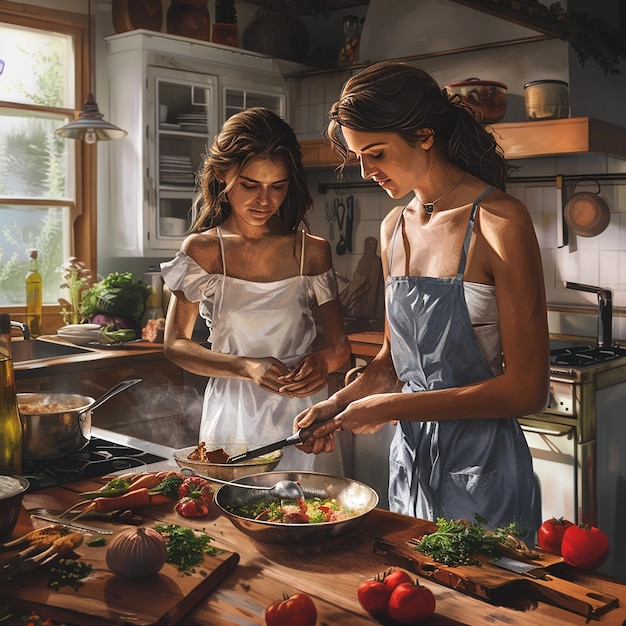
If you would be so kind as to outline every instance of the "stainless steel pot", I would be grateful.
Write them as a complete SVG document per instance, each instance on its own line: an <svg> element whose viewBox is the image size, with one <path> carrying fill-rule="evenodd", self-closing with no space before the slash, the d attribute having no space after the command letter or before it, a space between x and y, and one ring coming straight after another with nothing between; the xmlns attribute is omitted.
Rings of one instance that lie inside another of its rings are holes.
<svg viewBox="0 0 626 626"><path fill-rule="evenodd" d="M23 459L42 460L55 458L80 451L89 443L91 436L91 421L92 411L118 393L140 382L142 379L130 379L118 383L96 400L90 397L74 394L48 393L17 393L18 404L22 426Z"/></svg>

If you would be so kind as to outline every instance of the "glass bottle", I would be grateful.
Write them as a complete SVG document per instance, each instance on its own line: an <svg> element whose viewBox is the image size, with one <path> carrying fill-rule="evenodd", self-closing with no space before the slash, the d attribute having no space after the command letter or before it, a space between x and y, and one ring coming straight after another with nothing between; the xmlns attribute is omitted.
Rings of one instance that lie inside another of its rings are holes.
<svg viewBox="0 0 626 626"><path fill-rule="evenodd" d="M42 319L43 312L42 305L42 279L38 269L38 252L34 249L29 250L30 260L30 268L26 278L26 322L30 329L31 337L37 337L41 335Z"/></svg>
<svg viewBox="0 0 626 626"><path fill-rule="evenodd" d="M22 475L22 428L18 410L14 371L11 350L11 321L8 314L0 314L0 474L11 475Z"/></svg>

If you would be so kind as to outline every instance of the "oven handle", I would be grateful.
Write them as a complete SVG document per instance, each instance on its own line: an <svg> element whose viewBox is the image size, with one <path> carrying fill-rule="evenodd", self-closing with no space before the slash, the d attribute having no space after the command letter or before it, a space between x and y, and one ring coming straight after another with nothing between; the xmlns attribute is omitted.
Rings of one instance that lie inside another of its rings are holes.
<svg viewBox="0 0 626 626"><path fill-rule="evenodd" d="M518 419L523 431L543 435L557 436L558 437L567 436L572 437L575 433L575 426L556 424L548 424L539 420L525 419Z"/></svg>

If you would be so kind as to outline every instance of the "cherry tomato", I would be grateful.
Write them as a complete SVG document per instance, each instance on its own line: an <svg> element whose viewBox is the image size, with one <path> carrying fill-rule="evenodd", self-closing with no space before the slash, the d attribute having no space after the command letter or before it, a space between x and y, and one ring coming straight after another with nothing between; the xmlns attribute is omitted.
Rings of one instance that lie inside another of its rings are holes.
<svg viewBox="0 0 626 626"><path fill-rule="evenodd" d="M406 582L399 584L391 593L389 600L388 609L389 616L394 620L400 624L412 624L428 617L434 613L436 604L434 594L426 587Z"/></svg>
<svg viewBox="0 0 626 626"><path fill-rule="evenodd" d="M382 581L374 579L369 579L360 583L357 592L358 599L362 607L371 615L378 615L383 613L387 610L389 600L391 593L391 589Z"/></svg>
<svg viewBox="0 0 626 626"><path fill-rule="evenodd" d="M566 563L575 567L592 570L597 568L603 563L607 556L609 551L609 540L607 535L601 530L596 527L590 526L581 526L573 525L565 531L561 547L561 553Z"/></svg>
<svg viewBox="0 0 626 626"><path fill-rule="evenodd" d="M408 573L403 570L395 570L390 573L384 576L383 582L391 591L400 584L405 582L410 583L414 582L412 577Z"/></svg>
<svg viewBox="0 0 626 626"><path fill-rule="evenodd" d="M176 504L175 509L177 513L187 518L199 518L208 515L209 511L208 505L199 498L195 497L187 496L180 499Z"/></svg>
<svg viewBox="0 0 626 626"><path fill-rule="evenodd" d="M267 626L315 626L317 619L317 612L316 607L311 597L303 593L297 593L281 601L276 601L265 609L265 619Z"/></svg>
<svg viewBox="0 0 626 626"><path fill-rule="evenodd" d="M564 533L569 527L574 525L572 522L563 518L553 518L543 522L537 532L537 543L539 547L548 552L554 554L561 554L561 545Z"/></svg>

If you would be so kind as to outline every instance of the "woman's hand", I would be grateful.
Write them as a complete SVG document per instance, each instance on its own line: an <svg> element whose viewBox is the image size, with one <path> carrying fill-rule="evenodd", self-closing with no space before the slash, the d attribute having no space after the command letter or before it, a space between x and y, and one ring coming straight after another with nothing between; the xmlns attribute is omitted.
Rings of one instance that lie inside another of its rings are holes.
<svg viewBox="0 0 626 626"><path fill-rule="evenodd" d="M311 395L325 387L327 383L328 367L324 353L322 349L307 356L292 368L286 375L282 377L282 385L280 392L291 397L303 397Z"/></svg>
<svg viewBox="0 0 626 626"><path fill-rule="evenodd" d="M245 373L252 381L260 387L285 396L291 395L280 391L284 383L282 381L283 377L289 373L289 369L280 361L272 357L264 358L245 358Z"/></svg>

